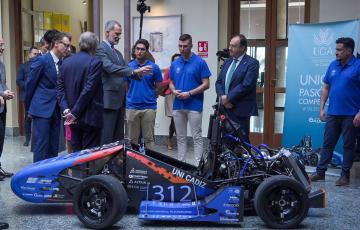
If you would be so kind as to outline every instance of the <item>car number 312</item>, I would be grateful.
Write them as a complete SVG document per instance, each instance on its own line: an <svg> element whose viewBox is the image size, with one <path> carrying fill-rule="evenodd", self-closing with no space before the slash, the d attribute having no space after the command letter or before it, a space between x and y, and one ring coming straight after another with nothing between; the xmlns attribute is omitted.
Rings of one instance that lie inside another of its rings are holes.
<svg viewBox="0 0 360 230"><path fill-rule="evenodd" d="M191 186L187 185L177 186L171 186L153 185L149 185L148 192L149 198L154 201L182 202L186 202L191 201L192 197L192 191Z"/></svg>

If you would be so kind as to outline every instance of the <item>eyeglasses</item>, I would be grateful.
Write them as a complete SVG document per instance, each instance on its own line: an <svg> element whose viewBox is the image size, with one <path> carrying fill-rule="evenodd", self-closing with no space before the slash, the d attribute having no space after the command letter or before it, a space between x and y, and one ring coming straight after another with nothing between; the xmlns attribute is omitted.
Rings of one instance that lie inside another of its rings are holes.
<svg viewBox="0 0 360 230"><path fill-rule="evenodd" d="M71 47L70 46L70 44L68 44L62 41L59 41L59 43L61 43L67 48Z"/></svg>
<svg viewBox="0 0 360 230"><path fill-rule="evenodd" d="M134 48L137 50L135 51L146 51L146 49L144 48L138 47Z"/></svg>

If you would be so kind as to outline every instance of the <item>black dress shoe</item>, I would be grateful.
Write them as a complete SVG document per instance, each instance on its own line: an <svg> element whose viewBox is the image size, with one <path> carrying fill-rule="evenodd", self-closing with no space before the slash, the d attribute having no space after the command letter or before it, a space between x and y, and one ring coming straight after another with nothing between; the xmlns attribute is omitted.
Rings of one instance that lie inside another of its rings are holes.
<svg viewBox="0 0 360 230"><path fill-rule="evenodd" d="M10 177L14 175L13 173L8 172L4 171L0 166L0 175L2 175L6 177Z"/></svg>
<svg viewBox="0 0 360 230"><path fill-rule="evenodd" d="M23 146L27 146L25 147L29 146L29 141L25 141L23 145Z"/></svg>
<svg viewBox="0 0 360 230"><path fill-rule="evenodd" d="M9 224L8 223L0 222L0 229L8 229L9 228Z"/></svg>

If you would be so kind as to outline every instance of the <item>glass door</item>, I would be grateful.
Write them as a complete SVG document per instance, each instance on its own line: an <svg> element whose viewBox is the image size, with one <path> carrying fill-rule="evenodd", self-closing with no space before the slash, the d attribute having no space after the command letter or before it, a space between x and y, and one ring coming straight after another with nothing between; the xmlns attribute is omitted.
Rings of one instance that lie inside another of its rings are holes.
<svg viewBox="0 0 360 230"><path fill-rule="evenodd" d="M247 37L249 45L247 54L257 59L260 63L259 76L257 87L257 99L259 116L251 118L250 129L250 137L253 144L266 143L274 147L280 146L283 132L284 112L286 89L287 42L288 30L288 25L294 23L303 23L309 21L309 5L305 6L305 0L232 0L232 4L237 10L232 10L234 20L232 22L232 34L239 33L243 34Z"/></svg>

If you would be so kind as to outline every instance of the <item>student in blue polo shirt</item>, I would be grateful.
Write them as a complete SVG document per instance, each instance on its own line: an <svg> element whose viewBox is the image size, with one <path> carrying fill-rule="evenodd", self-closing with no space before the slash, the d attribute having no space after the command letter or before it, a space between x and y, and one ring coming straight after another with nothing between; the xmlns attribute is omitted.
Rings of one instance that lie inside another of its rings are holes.
<svg viewBox="0 0 360 230"><path fill-rule="evenodd" d="M169 87L175 96L173 108L173 115L175 126L177 132L178 160L184 161L187 150L186 140L187 134L187 123L189 122L194 142L195 161L199 164L203 151L202 132L201 128L202 122L202 118L204 91L209 88L209 79L211 73L205 61L191 51L192 47L192 37L188 34L184 34L179 37L179 42L178 44L181 57L176 60L171 64L170 71L170 77L171 81Z"/></svg>
<svg viewBox="0 0 360 230"><path fill-rule="evenodd" d="M352 166L355 153L355 149L356 127L360 127L360 60L355 58L353 54L355 44L353 38L343 37L336 40L336 60L332 62L328 68L323 81L324 83L320 103L320 119L326 122L324 136L324 140L319 163L314 174L310 177L311 181L325 180L325 173L327 166L331 161L334 149L341 134L344 142L343 151L343 161L341 175L339 179L335 182L336 186L343 186L349 184L350 170ZM329 105L326 114L324 109L326 101L329 97Z"/></svg>
<svg viewBox="0 0 360 230"><path fill-rule="evenodd" d="M156 93L157 89L161 87L162 83L162 75L159 67L153 62L149 60L147 55L149 48L149 44L147 40L143 39L136 40L134 47L134 51L135 59L129 63L129 66L136 70L141 67L151 65L153 70L151 74L145 75L140 81L128 78L127 81L129 83L129 87L127 95L126 110L126 117L128 124L128 134L132 143L138 144L138 140L140 135L140 128L146 146L151 149L154 145L154 129L157 105L157 97Z"/></svg>

